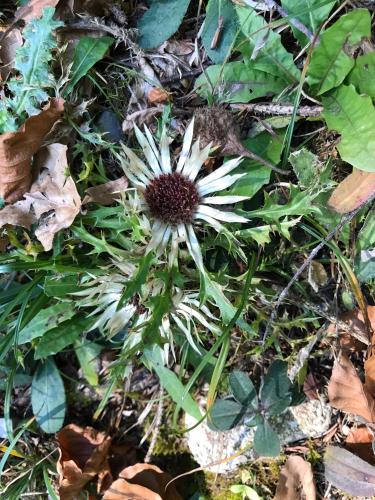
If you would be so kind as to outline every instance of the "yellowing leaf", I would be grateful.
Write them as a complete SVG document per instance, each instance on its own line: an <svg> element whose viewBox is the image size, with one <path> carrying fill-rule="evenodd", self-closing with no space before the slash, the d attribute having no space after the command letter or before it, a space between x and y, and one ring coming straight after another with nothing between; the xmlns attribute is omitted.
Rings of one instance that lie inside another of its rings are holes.
<svg viewBox="0 0 375 500"><path fill-rule="evenodd" d="M338 213L343 214L351 211L357 208L375 193L375 172L366 172L361 170L353 169L353 172L338 185L332 194L327 204Z"/></svg>

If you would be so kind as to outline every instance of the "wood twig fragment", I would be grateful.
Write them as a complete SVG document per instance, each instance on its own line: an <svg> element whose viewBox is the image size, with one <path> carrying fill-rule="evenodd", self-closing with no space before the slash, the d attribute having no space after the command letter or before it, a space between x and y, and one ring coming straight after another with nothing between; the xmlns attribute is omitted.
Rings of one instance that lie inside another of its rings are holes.
<svg viewBox="0 0 375 500"><path fill-rule="evenodd" d="M159 400L154 420L153 425L154 428L152 432L152 436L150 444L146 455L144 461L146 463L150 463L151 459L157 440L160 430L162 419L163 414L164 396L164 391L162 386L159 391Z"/></svg>
<svg viewBox="0 0 375 500"><path fill-rule="evenodd" d="M265 115L292 116L293 112L293 105L280 104L270 103L251 103L247 104L232 104L231 107L233 109L246 111L254 114ZM304 117L320 117L324 107L316 105L318 106L300 106L297 110L297 115Z"/></svg>

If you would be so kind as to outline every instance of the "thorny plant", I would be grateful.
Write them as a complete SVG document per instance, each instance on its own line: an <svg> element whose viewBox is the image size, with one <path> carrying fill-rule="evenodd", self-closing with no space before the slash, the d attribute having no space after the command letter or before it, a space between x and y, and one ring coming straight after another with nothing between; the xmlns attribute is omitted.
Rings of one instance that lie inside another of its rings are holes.
<svg viewBox="0 0 375 500"><path fill-rule="evenodd" d="M160 383L176 404L174 426L180 407L200 421L205 417L190 393L199 379L209 383L208 409L212 408L217 391L226 394L226 371L238 362L250 373L260 395L246 375L236 372L230 379L235 401L220 398L213 408L213 421L220 405L230 409L227 416L218 414L223 428L230 428L250 414L263 418L254 421L262 432L273 436L266 424L273 403L279 405L274 413L282 413L295 397L286 374L286 364L274 357L295 362L301 347L313 338L320 320L315 301L324 300L332 311L339 304L349 308L362 292L341 276L340 265L350 278L351 261L364 284L365 293L370 297L373 286L365 258L373 245L373 211L367 212L366 202L357 209L336 239L313 262L322 271L323 280L311 269L303 277L295 271L318 243L334 237L340 217L327 208L327 200L337 180L341 180L340 162L328 161L311 138L320 138L315 129L303 138L304 148L300 148L301 137L295 137L296 151L289 155L300 96L295 89L304 82L299 68L281 41L280 36L255 8L235 4L231 15L234 19L231 48L236 57L229 62L229 51L220 64L212 65L195 81L195 92L209 101L246 103L255 98L270 98L293 107L292 119L263 120L247 129L246 147L274 164L290 162L290 183L286 183L261 163L245 158L215 160L213 171L209 171L210 144L201 150L198 139L193 143L194 121L179 123L187 128L183 137L171 137L173 106L166 105L155 134L133 127L137 141L128 138L127 145L114 145L92 128L91 101L86 101L69 116L69 124L79 136L74 146L72 168L82 195L86 187L108 181L109 164L117 175L122 169L131 184L111 206L86 205L72 227L56 236L52 252L46 255L34 241L34 227L29 232L8 225L0 234L7 238L8 252L0 254L1 291L0 296L0 381L4 396L4 413L10 445L0 463L1 473L20 438L35 422L25 421L13 432L11 426L11 399L13 387L31 384L33 412L40 429L53 434L63 423L66 409L65 386L70 390L78 388L79 381L69 379L62 368L63 355L76 356L86 382L95 388L104 383L106 388L93 418L99 418L113 392L139 363L156 373ZM362 68L357 60L322 80L320 68L332 66L331 47L348 59L347 46L370 35L370 15L360 8L345 15L344 21L354 26L348 42L346 32L341 46L341 17L322 33L322 44L314 48L306 83L307 93L320 102L330 128L338 130L344 139L338 148L344 159L348 157L348 144L356 144L357 151L367 154L366 146L355 141L369 142L368 136L358 138L343 119L347 109L364 104L360 94L374 91L363 87ZM52 54L56 44L51 32L61 24L52 18L53 10L46 9L41 19L29 23L23 33L25 42L16 60L17 77L10 77L0 103L0 132L15 130L28 116L36 113L48 96L48 89L66 84L66 69L60 82L55 83L51 70ZM310 30L301 34L293 29L294 41L306 45L308 35L329 16L329 8L321 8L312 18ZM277 302L278 318L271 312L276 297L289 281L294 284L300 300ZM97 360L104 349L117 353L104 374L97 374ZM11 483L10 489L18 494L26 489L29 475ZM268 388L281 377L285 397L280 398ZM127 67L125 91L138 72ZM113 77L116 66L112 62L103 77ZM308 368L306 359L298 377L302 383ZM264 376L267 365L278 368L272 378L272 369ZM264 400L268 391L273 393L266 406ZM46 487L51 486L43 466ZM362 108L363 120L371 121ZM110 100L115 109L117 94ZM340 113L332 103L340 102ZM46 385L54 391L41 392ZM89 82L97 82L91 73ZM278 454L279 446L270 451Z"/></svg>

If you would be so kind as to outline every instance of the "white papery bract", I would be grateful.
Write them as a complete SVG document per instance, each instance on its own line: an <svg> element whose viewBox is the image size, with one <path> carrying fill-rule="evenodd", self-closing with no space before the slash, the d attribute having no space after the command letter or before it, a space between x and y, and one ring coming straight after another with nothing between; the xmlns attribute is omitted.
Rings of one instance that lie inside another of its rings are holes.
<svg viewBox="0 0 375 500"><path fill-rule="evenodd" d="M229 211L220 210L214 207L221 205L229 205L245 200L246 196L215 195L232 185L245 174L231 174L241 162L241 158L231 159L205 177L199 177L200 168L208 158L211 144L200 150L199 139L192 144L194 121L193 119L186 130L180 155L176 167L172 168L168 139L165 130L163 131L159 150L147 126L144 135L135 125L135 132L147 163L141 160L134 152L124 145L121 145L126 156L118 155L125 173L144 201L142 207L152 220L152 236L147 248L147 252L154 250L159 257L171 241L169 264L173 264L177 256L179 242L185 242L191 255L201 273L205 273L200 246L194 228L198 220L208 224L218 232L229 233L221 222L238 223L248 222L246 218Z"/></svg>

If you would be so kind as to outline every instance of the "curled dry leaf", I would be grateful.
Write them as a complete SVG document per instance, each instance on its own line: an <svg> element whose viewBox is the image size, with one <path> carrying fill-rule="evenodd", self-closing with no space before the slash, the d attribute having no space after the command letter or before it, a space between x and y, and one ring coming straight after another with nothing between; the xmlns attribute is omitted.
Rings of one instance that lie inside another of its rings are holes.
<svg viewBox="0 0 375 500"><path fill-rule="evenodd" d="M375 466L375 457L372 445L374 440L374 436L372 432L365 426L351 429L351 430L345 442L345 446L348 450L367 462Z"/></svg>
<svg viewBox="0 0 375 500"><path fill-rule="evenodd" d="M6 80L13 67L13 63L14 61L17 49L22 46L23 40L20 29L14 28L1 40L0 49L0 80ZM6 28L4 27L0 27L0 36L2 36Z"/></svg>
<svg viewBox="0 0 375 500"><path fill-rule="evenodd" d="M326 450L324 458L325 472L326 479L335 486L343 490L351 495L363 497L372 497L375 493L375 468L363 460L346 450L335 446L329 446Z"/></svg>
<svg viewBox="0 0 375 500"><path fill-rule="evenodd" d="M166 489L167 485L172 478L169 474L165 473L160 469L153 465L140 463L133 466L127 467L119 474L119 478L110 486L103 496L103 500L122 500L126 499L153 500L182 500L182 498L178 493L173 483Z"/></svg>
<svg viewBox="0 0 375 500"><path fill-rule="evenodd" d="M316 491L311 464L299 456L290 456L281 471L274 500L298 500L302 499L309 500L316 500Z"/></svg>
<svg viewBox="0 0 375 500"><path fill-rule="evenodd" d="M42 17L43 9L47 7L55 7L60 0L29 0L25 5L18 8L15 14L15 20L23 19L24 21L28 21L34 18Z"/></svg>
<svg viewBox="0 0 375 500"><path fill-rule="evenodd" d="M375 172L368 172L356 169L353 169L353 172L341 182L339 184L333 192L328 201L328 206L340 214L344 214L356 209L357 208L375 193Z"/></svg>
<svg viewBox="0 0 375 500"><path fill-rule="evenodd" d="M38 164L40 164L41 170L39 177L33 184L29 192L24 195L25 199L19 201L0 210L0 228L7 224L29 228L31 224L40 221L34 233L46 251L51 250L55 234L61 230L70 227L81 208L81 200L73 180L70 176L66 177L67 163L66 153L67 147L61 144L53 144L40 151L38 158Z"/></svg>
<svg viewBox="0 0 375 500"><path fill-rule="evenodd" d="M158 87L154 87L148 92L147 97L148 101L152 104L158 104L166 102L170 100L170 94L166 91L163 89Z"/></svg>
<svg viewBox="0 0 375 500"><path fill-rule="evenodd" d="M60 451L60 457L57 464L57 468L59 476L59 494L61 500L72 500L77 497L89 481L98 475L102 481L110 475L107 457L111 442L111 438L102 433L98 432L90 427L82 428L74 424L70 424L63 428L57 435Z"/></svg>
<svg viewBox="0 0 375 500"><path fill-rule="evenodd" d="M363 315L360 309L354 309L341 315L339 319L348 326L348 330L337 328L337 332L340 337L340 344L343 349L350 351L360 351L365 349L369 343L368 340L368 335ZM368 306L367 311L370 323L373 322L375 327L375 306ZM336 325L332 322L328 328L328 334L334 334L336 331ZM365 339L368 342L364 343ZM370 318L372 314L373 319ZM363 341L360 340L361 337Z"/></svg>
<svg viewBox="0 0 375 500"><path fill-rule="evenodd" d="M64 109L64 101L61 99L52 99L42 112L35 116L30 117L26 121L16 132L8 132L0 135L0 197L7 202L11 203L21 199L24 194L30 189L32 178L31 164L32 158L41 146L44 139L61 115Z"/></svg>
<svg viewBox="0 0 375 500"><path fill-rule="evenodd" d="M123 192L128 186L127 178L124 176L120 178L100 185L89 188L86 191L86 195L82 203L86 204L90 202L94 202L103 205L111 205L115 201L119 199L119 193Z"/></svg>
<svg viewBox="0 0 375 500"><path fill-rule="evenodd" d="M375 422L375 400L361 381L354 367L346 355L342 355L340 359L336 360L334 364L330 381L328 387L328 394L330 405L345 412L354 414L361 417L369 422Z"/></svg>

